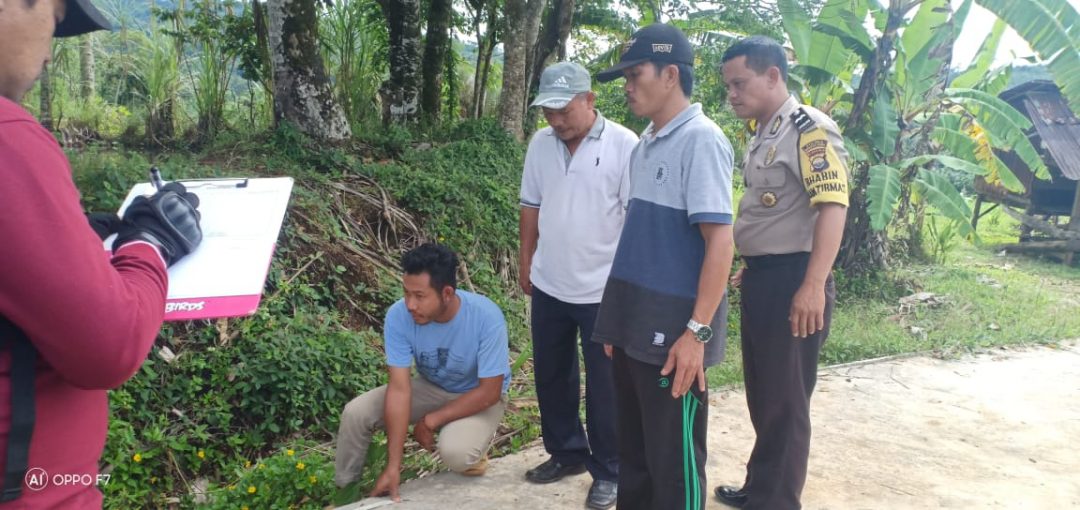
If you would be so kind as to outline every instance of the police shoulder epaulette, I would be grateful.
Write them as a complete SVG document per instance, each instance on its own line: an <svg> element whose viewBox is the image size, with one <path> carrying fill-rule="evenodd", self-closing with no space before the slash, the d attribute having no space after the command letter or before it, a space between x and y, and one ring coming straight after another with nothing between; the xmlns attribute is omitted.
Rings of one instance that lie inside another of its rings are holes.
<svg viewBox="0 0 1080 510"><path fill-rule="evenodd" d="M804 108L800 107L793 113L790 116L796 127L800 133L806 133L816 126L815 122L805 110Z"/></svg>

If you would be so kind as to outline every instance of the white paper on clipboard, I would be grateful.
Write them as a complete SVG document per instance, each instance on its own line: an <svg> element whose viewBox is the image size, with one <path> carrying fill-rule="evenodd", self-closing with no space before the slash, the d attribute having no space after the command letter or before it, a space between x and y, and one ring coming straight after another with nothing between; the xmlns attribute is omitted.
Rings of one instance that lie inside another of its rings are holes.
<svg viewBox="0 0 1080 510"><path fill-rule="evenodd" d="M164 320L184 320L251 315L258 306L293 185L293 179L288 177L193 180L178 181L199 197L203 241L193 252L169 268L169 289ZM152 194L156 189L149 183L140 183L133 187L120 208L121 216L135 196ZM104 242L107 249L111 247L112 236Z"/></svg>

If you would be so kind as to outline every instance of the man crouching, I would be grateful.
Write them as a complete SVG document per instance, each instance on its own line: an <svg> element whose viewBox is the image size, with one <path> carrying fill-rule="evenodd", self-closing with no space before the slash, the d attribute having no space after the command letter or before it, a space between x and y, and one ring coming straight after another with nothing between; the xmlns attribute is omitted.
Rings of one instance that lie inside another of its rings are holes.
<svg viewBox="0 0 1080 510"><path fill-rule="evenodd" d="M484 296L456 289L457 256L445 247L429 243L413 249L402 257L404 297L389 308L384 324L385 348L389 370L389 384L367 392L348 403L343 410L337 441L335 482L341 488L360 478L372 434L377 428L386 428L388 464L376 482L372 496L389 496L398 502L404 444L411 422L415 440L425 449L436 453L452 471L476 477L486 470L486 452L505 411L510 375L507 327L503 314L496 304ZM419 374L414 378L410 371L414 360Z"/></svg>

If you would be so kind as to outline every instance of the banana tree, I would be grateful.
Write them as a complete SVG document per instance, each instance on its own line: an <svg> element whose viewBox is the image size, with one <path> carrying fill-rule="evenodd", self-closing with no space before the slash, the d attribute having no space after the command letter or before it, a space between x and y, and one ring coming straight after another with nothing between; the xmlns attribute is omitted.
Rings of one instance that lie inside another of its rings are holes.
<svg viewBox="0 0 1080 510"><path fill-rule="evenodd" d="M1047 63L1050 72L1073 111L1080 111L1080 59L1080 14L1069 0L975 0L978 4L992 12L1011 27L1028 42L1040 59Z"/></svg>
<svg viewBox="0 0 1080 510"><path fill-rule="evenodd" d="M1007 72L989 72L1004 27L999 22L984 42L972 66L951 80L952 48L974 0L965 0L953 11L950 0L892 0L884 7L875 0L828 0L814 17L795 0L778 0L778 6L799 64L792 68L793 81L803 100L833 115L843 128L847 146L852 157L853 196L845 242L838 262L841 266L855 271L882 268L887 260L887 228L898 221L909 223L908 235L918 241L922 208L927 206L955 222L965 235L974 236L967 203L948 175L956 173L981 176L1014 191L1023 190L1019 180L997 156L997 151L1012 151L1043 179L1049 174L1037 151L1024 134L1032 126L1024 116L996 96L1007 79ZM1067 4L1066 0L1038 0L1046 4Z"/></svg>

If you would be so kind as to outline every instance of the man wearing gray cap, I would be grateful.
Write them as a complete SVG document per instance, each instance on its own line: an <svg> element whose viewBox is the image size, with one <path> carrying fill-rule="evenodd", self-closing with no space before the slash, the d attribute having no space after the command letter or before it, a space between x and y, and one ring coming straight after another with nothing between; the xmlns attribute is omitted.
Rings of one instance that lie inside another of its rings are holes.
<svg viewBox="0 0 1080 510"><path fill-rule="evenodd" d="M106 439L108 408L107 389L115 388L133 375L144 361L163 320L168 279L166 267L188 253L201 241L197 198L172 182L153 195L134 199L124 217L96 216L92 225L82 211L68 161L56 141L19 103L50 59L52 37L76 35L109 27L101 14L86 0L0 0L0 142L0 168L3 172L0 201L9 213L0 216L0 235L7 249L0 250L0 456L4 467L0 474L0 509L102 508L102 494L97 488L99 459ZM111 258L106 258L102 238L117 232Z"/></svg>
<svg viewBox="0 0 1080 510"><path fill-rule="evenodd" d="M589 72L576 63L563 62L551 65L542 73L538 96L531 105L541 107L549 126L535 133L526 153L520 199L520 284L523 291L532 296L532 325L534 370L544 443L550 459L526 473L526 478L533 483L549 483L588 470L594 479L586 503L589 508L604 509L614 505L617 497L618 461L616 449L615 408L611 361L605 356L601 345L590 341L595 318L620 235L629 193L628 171L629 155L638 138L630 130L601 116L596 110ZM578 334L585 363L586 392L585 401L587 435L580 419L580 373L578 357Z"/></svg>

